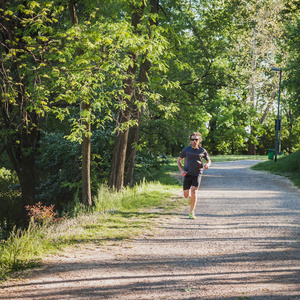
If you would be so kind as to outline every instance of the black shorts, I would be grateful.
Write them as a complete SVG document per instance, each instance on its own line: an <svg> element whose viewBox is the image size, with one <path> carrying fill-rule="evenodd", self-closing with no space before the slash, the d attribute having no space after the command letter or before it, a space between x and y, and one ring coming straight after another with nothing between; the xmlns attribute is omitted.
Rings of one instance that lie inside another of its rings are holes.
<svg viewBox="0 0 300 300"><path fill-rule="evenodd" d="M196 176L188 175L187 175L184 177L183 190L189 190L191 186L195 186L195 187L199 188L200 186L202 175L203 174L200 174Z"/></svg>

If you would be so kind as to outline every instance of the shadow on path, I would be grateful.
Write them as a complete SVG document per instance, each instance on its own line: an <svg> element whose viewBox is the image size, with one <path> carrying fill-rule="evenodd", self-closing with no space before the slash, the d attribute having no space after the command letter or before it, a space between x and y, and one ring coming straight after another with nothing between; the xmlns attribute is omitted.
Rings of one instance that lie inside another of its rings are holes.
<svg viewBox="0 0 300 300"><path fill-rule="evenodd" d="M60 261L49 263L46 269L33 272L30 279L20 282L9 282L1 288L0 299L177 299L254 299L258 300L269 299L295 300L300 298L300 193L284 178L277 176L250 170L249 166L254 162L244 161L213 164L212 168L205 172L198 194L197 220L189 220L185 214L179 215L176 221L168 223L158 235L152 238L139 238L122 246L103 248L99 247L94 251L85 252L83 257L75 253L60 257Z"/></svg>

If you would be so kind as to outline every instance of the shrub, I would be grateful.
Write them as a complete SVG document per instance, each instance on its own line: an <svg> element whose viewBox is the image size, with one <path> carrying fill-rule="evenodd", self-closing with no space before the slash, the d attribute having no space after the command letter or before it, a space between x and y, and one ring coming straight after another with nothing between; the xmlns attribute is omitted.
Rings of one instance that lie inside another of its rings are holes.
<svg viewBox="0 0 300 300"><path fill-rule="evenodd" d="M28 211L28 215L32 220L34 224L43 225L47 225L51 223L55 220L56 213L52 210L54 210L54 205L47 206L43 206L40 201L35 205L29 206L25 206Z"/></svg>
<svg viewBox="0 0 300 300"><path fill-rule="evenodd" d="M80 145L65 139L63 133L53 133L51 134L45 134L40 141L40 152L37 161L37 171L40 182L37 187L37 201L41 201L45 204L55 204L56 209L59 211L63 211L68 202L72 201L74 195L79 187L79 185L81 178L81 170L80 172L81 164L80 160L81 150Z"/></svg>

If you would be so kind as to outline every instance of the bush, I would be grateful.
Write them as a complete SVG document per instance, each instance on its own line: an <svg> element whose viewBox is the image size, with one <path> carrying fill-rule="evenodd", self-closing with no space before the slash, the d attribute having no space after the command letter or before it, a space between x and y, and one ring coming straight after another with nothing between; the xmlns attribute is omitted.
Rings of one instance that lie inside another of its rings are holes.
<svg viewBox="0 0 300 300"><path fill-rule="evenodd" d="M34 224L41 225L47 225L51 223L55 220L56 213L52 210L54 210L54 205L50 205L49 207L45 206L42 206L41 202L39 202L35 205L29 206L25 206L28 211L28 215Z"/></svg>
<svg viewBox="0 0 300 300"><path fill-rule="evenodd" d="M56 209L62 212L68 203L73 200L73 197L79 187L79 185L81 178L81 162L80 158L81 152L81 148L79 144L65 139L62 133L50 133L52 134L47 134L40 139L40 153L37 160L38 177L40 182L37 188L37 201L41 201L45 205L55 204Z"/></svg>
<svg viewBox="0 0 300 300"><path fill-rule="evenodd" d="M37 162L38 173L40 182L37 189L37 200L47 205L54 204L56 208L59 212L63 212L67 210L68 205L73 202L76 194L80 194L81 184L81 166L82 162L81 157L81 145L77 142L72 142L66 139L63 133L58 132L44 135L40 141L40 152ZM91 140L91 157L91 177L92 193L96 195L97 189L99 184L106 181L110 170L110 161L114 145L114 141L111 137L111 131L104 132L100 130L94 130Z"/></svg>

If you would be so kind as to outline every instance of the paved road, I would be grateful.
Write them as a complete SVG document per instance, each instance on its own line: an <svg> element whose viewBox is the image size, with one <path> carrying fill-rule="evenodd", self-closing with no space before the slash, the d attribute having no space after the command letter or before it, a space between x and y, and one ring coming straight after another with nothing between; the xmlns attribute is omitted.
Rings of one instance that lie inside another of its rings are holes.
<svg viewBox="0 0 300 300"><path fill-rule="evenodd" d="M279 300L300 299L300 193L287 179L266 173L251 171L249 167L254 161L215 163L205 174L198 195L198 202L196 211L197 219L192 221L187 218L187 211L162 225L156 236L151 238L142 237L118 247L108 248L98 247L67 254L53 260L45 270L33 273L33 277L27 280L8 282L0 292L0 299L157 299L274 299Z"/></svg>

